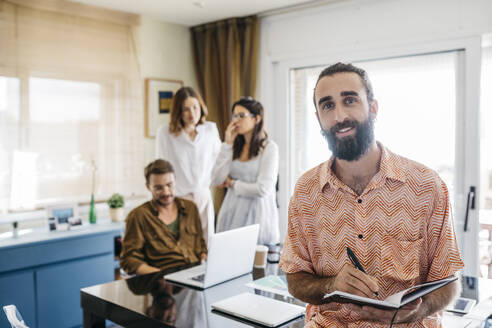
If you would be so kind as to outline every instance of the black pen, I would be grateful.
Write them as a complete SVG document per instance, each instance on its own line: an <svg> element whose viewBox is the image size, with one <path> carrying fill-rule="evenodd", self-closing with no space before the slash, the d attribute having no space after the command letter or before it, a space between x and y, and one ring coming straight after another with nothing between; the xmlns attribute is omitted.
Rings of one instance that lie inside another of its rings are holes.
<svg viewBox="0 0 492 328"><path fill-rule="evenodd" d="M355 255L353 251L348 247L347 248L347 254L349 258L354 265L357 269L364 273L366 273L362 266ZM376 296L379 296L378 292L374 292Z"/></svg>

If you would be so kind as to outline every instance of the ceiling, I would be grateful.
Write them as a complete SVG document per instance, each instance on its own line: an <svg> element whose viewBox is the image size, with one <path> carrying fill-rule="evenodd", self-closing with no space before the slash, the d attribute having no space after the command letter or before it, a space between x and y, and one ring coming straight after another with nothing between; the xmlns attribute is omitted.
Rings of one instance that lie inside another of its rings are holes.
<svg viewBox="0 0 492 328"><path fill-rule="evenodd" d="M323 1L311 0L138 0L68 0L70 1L116 10L137 14L146 15L161 21L189 26L198 25L203 23L215 21L232 17L236 17L245 16L288 7Z"/></svg>

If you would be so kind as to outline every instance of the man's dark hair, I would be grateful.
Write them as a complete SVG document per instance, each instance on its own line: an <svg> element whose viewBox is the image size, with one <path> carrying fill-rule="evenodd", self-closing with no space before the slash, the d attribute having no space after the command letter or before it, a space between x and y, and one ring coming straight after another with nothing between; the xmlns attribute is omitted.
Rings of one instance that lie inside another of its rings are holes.
<svg viewBox="0 0 492 328"><path fill-rule="evenodd" d="M146 179L146 183L149 184L150 175L153 174L159 174L174 173L174 169L170 162L167 161L162 159L157 159L146 166L144 170L144 174Z"/></svg>
<svg viewBox="0 0 492 328"><path fill-rule="evenodd" d="M366 71L351 64L347 64L339 62L324 69L320 74L317 80L314 90L316 90L317 85L321 78L334 75L338 73L356 73L360 77L365 89L367 95L367 99L369 104L370 105L374 99L374 95L371 83L369 79L368 75ZM318 104L316 104L314 92L313 93L313 101L316 109Z"/></svg>

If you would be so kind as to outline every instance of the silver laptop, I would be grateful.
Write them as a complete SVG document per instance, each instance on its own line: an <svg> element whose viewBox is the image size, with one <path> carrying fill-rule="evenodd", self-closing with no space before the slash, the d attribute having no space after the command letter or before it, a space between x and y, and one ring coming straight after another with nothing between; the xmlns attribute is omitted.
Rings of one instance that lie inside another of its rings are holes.
<svg viewBox="0 0 492 328"><path fill-rule="evenodd" d="M233 296L212 304L212 309L229 315L264 325L270 327L276 327L304 315L305 311L305 307L289 303L259 295L250 293L241 293L241 294Z"/></svg>
<svg viewBox="0 0 492 328"><path fill-rule="evenodd" d="M165 280L202 288L206 288L234 278L252 271L256 247L259 231L259 224L248 226L219 233L212 235L209 239L207 262L204 264L163 276Z"/></svg>

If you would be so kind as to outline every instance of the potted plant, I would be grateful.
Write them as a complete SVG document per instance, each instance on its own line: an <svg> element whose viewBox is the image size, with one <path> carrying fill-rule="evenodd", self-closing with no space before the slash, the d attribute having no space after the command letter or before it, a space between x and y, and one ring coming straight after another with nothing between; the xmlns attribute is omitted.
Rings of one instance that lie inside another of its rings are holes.
<svg viewBox="0 0 492 328"><path fill-rule="evenodd" d="M114 193L107 201L108 206L109 204L111 221L116 222L122 221L123 220L124 212L124 198L121 194L117 193Z"/></svg>

